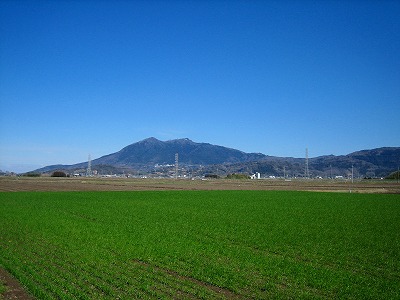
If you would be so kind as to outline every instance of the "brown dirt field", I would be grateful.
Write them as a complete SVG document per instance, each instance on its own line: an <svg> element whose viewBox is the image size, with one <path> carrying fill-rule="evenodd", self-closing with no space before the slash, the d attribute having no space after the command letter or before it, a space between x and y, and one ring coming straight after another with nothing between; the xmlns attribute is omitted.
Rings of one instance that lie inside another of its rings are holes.
<svg viewBox="0 0 400 300"><path fill-rule="evenodd" d="M105 178L86 177L74 178L64 178L42 177L37 178L21 177L0 177L0 192L13 191L127 191L150 190L288 190L311 191L351 192L362 193L400 193L400 184L395 181L389 181L381 180L377 181L365 180L352 182L348 181L320 180L297 180L287 181L280 179L240 180L215 179L211 180L159 179Z"/></svg>

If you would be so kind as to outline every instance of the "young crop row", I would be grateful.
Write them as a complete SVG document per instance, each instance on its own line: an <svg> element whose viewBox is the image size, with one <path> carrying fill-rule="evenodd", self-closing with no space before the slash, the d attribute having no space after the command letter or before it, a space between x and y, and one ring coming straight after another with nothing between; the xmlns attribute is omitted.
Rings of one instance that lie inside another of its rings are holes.
<svg viewBox="0 0 400 300"><path fill-rule="evenodd" d="M376 195L294 192L250 191L162 191L157 192L80 192L0 193L0 266L8 270L38 299L153 299L158 298L217 299L232 298L243 299L298 298L400 298L400 195Z"/></svg>

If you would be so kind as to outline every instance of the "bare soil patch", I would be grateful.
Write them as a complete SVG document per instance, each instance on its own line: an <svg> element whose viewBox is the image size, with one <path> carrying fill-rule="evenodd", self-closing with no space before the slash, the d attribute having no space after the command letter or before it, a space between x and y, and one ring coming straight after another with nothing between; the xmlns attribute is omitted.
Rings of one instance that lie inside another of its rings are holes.
<svg viewBox="0 0 400 300"><path fill-rule="evenodd" d="M96 178L92 177L70 178L64 178L42 177L37 178L21 177L0 177L0 191L125 191L148 190L288 190L311 191L351 192L362 193L400 193L400 184L394 181L388 181L382 180L378 181L364 180L352 183L348 181L322 180L297 180L287 181L280 179L240 180L217 179L209 180L169 179L143 179L121 178Z"/></svg>
<svg viewBox="0 0 400 300"><path fill-rule="evenodd" d="M1 295L0 294L0 299L9 300L13 299L13 300L17 299L22 300L33 300L34 298L28 294L17 280L13 277L6 271L4 269L0 268L0 282L6 287L6 291Z"/></svg>

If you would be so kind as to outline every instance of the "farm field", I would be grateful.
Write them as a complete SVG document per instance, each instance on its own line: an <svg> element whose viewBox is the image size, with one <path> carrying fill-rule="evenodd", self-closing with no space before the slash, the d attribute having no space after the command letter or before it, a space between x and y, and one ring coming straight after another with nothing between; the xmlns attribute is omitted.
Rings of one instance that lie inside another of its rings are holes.
<svg viewBox="0 0 400 300"><path fill-rule="evenodd" d="M269 299L334 299L400 299L400 194L386 194L328 193L296 191L226 191L154 191L62 192L0 192L0 267L12 274L37 299Z"/></svg>
<svg viewBox="0 0 400 300"><path fill-rule="evenodd" d="M400 193L400 184L393 180L355 180L354 182L342 180L296 180L286 181L282 179L242 180L216 179L208 180L168 179L150 178L144 179L122 178L105 178L91 177L65 178L43 177L5 177L0 177L0 191L122 191L145 190L292 190L315 191L355 192L366 193Z"/></svg>

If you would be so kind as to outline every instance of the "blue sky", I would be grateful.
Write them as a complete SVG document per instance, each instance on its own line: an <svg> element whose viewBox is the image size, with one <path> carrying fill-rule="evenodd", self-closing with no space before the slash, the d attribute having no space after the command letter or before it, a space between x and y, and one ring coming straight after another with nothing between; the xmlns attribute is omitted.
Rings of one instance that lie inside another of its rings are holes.
<svg viewBox="0 0 400 300"><path fill-rule="evenodd" d="M71 164L85 161L90 153L93 159L119 150L123 147L151 136L164 140L187 137L197 142L206 142L238 149L247 152L259 152L269 155L303 157L308 146L310 157L332 154L340 155L363 149L400 145L400 1L124 1L0 1L0 169L20 172L51 164Z"/></svg>

